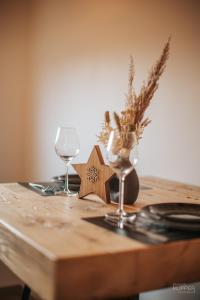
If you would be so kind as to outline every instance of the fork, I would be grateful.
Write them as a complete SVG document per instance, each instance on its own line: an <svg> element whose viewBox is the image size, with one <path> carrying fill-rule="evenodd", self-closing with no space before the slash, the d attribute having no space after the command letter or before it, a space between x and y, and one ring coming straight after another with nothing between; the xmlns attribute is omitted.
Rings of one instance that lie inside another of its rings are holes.
<svg viewBox="0 0 200 300"><path fill-rule="evenodd" d="M55 186L51 186L51 185L46 186L39 184L33 183L29 183L29 184L31 187L40 189L43 193L54 193L56 187Z"/></svg>

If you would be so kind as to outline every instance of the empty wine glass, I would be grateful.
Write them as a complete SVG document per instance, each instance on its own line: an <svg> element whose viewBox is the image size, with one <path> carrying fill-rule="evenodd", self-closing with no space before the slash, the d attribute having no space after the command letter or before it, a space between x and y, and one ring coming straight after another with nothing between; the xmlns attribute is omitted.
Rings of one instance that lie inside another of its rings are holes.
<svg viewBox="0 0 200 300"><path fill-rule="evenodd" d="M110 166L116 174L119 179L119 205L118 209L114 212L108 213L106 214L106 218L113 218L119 221L129 216L124 210L124 184L126 176L133 170L136 165L138 160L137 141L136 136L134 132L126 132L115 130L113 130L110 134L108 143L107 148L107 159Z"/></svg>
<svg viewBox="0 0 200 300"><path fill-rule="evenodd" d="M68 181L68 168L73 158L74 158L79 154L80 148L78 136L75 128L63 127L58 127L55 142L55 150L57 155L64 161L66 168L65 184L63 192L68 196L76 196L78 192L71 191L69 190Z"/></svg>

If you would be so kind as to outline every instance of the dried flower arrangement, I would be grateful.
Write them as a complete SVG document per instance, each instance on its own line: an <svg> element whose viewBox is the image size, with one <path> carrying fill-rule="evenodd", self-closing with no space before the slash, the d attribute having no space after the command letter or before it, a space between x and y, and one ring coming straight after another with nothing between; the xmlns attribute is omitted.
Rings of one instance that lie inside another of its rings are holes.
<svg viewBox="0 0 200 300"><path fill-rule="evenodd" d="M128 93L126 96L126 102L125 109L119 114L114 111L114 120L116 125L116 129L121 133L121 140L119 148L125 148L130 150L132 146L132 142L127 140L126 136L128 132L133 132L135 133L137 144L142 137L144 129L151 121L147 116L145 119L144 115L146 110L149 106L154 94L158 87L158 82L165 68L167 59L168 59L170 46L170 37L165 46L159 59L152 68L149 74L148 78L147 83L144 82L138 95L136 95L133 84L135 74L133 58L134 57L130 56L129 78L128 87ZM98 141L106 147L107 146L110 133L114 129L111 125L110 115L109 111L105 111L105 119L102 130L98 136Z"/></svg>

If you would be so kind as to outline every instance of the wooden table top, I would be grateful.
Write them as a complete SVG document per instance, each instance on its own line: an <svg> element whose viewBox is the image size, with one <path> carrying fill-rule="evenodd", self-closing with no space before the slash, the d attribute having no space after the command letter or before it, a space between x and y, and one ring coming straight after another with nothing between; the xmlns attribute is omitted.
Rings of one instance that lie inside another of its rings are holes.
<svg viewBox="0 0 200 300"><path fill-rule="evenodd" d="M129 238L118 235L110 231L86 222L82 218L102 215L116 208L114 204L107 205L103 203L60 196L44 197L16 183L0 184L0 258L15 274L35 291L43 299L53 300L57 299L61 300L68 299L76 300L101 299L107 299L112 297L129 296L144 291L162 288L178 282L192 282L200 280L200 239L173 242L154 246L145 244ZM156 178L146 177L140 179L141 184L151 188L141 190L137 201L134 206L125 207L130 211L136 211L148 204L167 202L200 203L200 187L177 183Z"/></svg>

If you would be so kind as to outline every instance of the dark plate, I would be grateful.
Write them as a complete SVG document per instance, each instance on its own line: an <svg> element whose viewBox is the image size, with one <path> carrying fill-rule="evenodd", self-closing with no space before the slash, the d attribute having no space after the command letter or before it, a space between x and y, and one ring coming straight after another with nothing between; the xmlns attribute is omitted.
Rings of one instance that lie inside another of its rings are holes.
<svg viewBox="0 0 200 300"><path fill-rule="evenodd" d="M79 175L75 174L69 174L68 181L69 179L69 183L74 184L80 185L81 181ZM61 182L65 182L65 175L61 175L59 176L55 176L51 179L54 181L59 182L63 183Z"/></svg>
<svg viewBox="0 0 200 300"><path fill-rule="evenodd" d="M158 204L146 206L144 210L149 214L151 214L156 215L171 221L183 222L192 223L199 223L200 221L200 204L179 203L160 203L162 204Z"/></svg>
<svg viewBox="0 0 200 300"><path fill-rule="evenodd" d="M159 204L149 205L143 208L139 214L138 219L139 223L142 219L147 222L151 225L167 228L182 230L191 231L196 231L200 230L200 205L196 204L182 203L163 203Z"/></svg>
<svg viewBox="0 0 200 300"><path fill-rule="evenodd" d="M139 226L147 228L150 230L154 230L158 232L164 232L167 230L175 230L191 232L200 232L200 223L186 223L174 221L170 221L165 219L158 219L154 217L148 215L144 212L140 212L137 217L136 220L136 224Z"/></svg>

